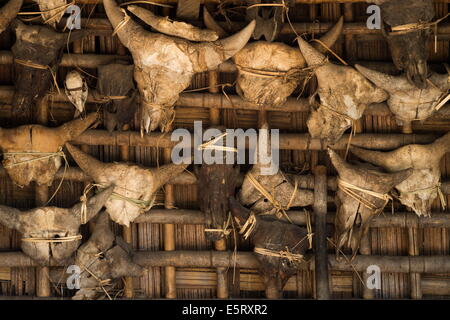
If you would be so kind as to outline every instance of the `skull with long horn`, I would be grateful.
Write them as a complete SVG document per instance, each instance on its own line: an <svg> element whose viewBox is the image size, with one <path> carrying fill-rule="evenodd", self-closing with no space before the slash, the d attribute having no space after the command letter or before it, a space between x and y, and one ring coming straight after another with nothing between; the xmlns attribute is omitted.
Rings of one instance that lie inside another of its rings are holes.
<svg viewBox="0 0 450 320"><path fill-rule="evenodd" d="M238 33L226 39L209 42L194 43L184 39L147 31L128 16L126 12L119 7L114 0L105 0L103 3L108 17L121 41L130 51L134 59L135 69L134 76L141 94L142 104L141 131L152 131L159 127L163 131L167 131L174 115L173 107L178 98L180 93L188 87L194 74L216 68L219 64L231 57L244 47L255 27L254 21ZM144 21L151 24L155 17L146 10L136 6L127 6L128 10Z"/></svg>
<svg viewBox="0 0 450 320"><path fill-rule="evenodd" d="M331 160L338 173L338 188L336 200L337 210L335 221L336 255L339 256L342 247L348 247L352 249L353 257L357 254L361 240L368 230L370 220L375 216L381 213L391 198L388 194L392 188L406 179L412 174L412 169L407 169L394 173L384 173L379 168L366 164L360 164L352 165L343 160L337 153L328 148L328 153Z"/></svg>
<svg viewBox="0 0 450 320"><path fill-rule="evenodd" d="M266 123L260 128L258 139L258 152L255 156L255 163L252 167L246 174L238 195L239 200L243 205L250 206L252 211L256 213L266 213L275 214L279 216L291 207L303 207L313 204L314 198L313 191L299 188L295 176L287 175L278 169L276 160L277 156L272 152L277 152L276 148L272 147L272 142L269 133L268 124Z"/></svg>
<svg viewBox="0 0 450 320"><path fill-rule="evenodd" d="M356 64L355 68L376 85L389 93L389 99L386 101L390 109L394 114L399 124L409 128L412 121L418 120L423 121L429 117L443 105L439 105L447 95L450 88L450 83L448 74L439 74L432 72L428 78L424 88L418 88L414 85L410 83L405 75L397 76L393 76L364 67Z"/></svg>
<svg viewBox="0 0 450 320"><path fill-rule="evenodd" d="M431 216L431 206L434 200L439 197L442 204L445 206L445 200L440 189L440 160L450 149L450 133L447 134L436 140L432 144L423 145L413 144L401 147L395 150L388 152L383 152L351 147L352 153L364 160L384 168L390 172L398 172L410 168L413 173L407 178L394 186L399 193L399 199L401 203L412 209L419 216Z"/></svg>
<svg viewBox="0 0 450 320"><path fill-rule="evenodd" d="M266 290L266 297L272 299L279 299L282 295L282 290L289 278L297 273L299 265L307 261L306 257L309 243L308 234L307 230L303 227L284 221L273 218L275 217L257 215L240 204L233 196L229 200L231 213L235 221L240 228L239 232L254 245L254 252L256 257L260 263L259 271L263 279Z"/></svg>
<svg viewBox="0 0 450 320"><path fill-rule="evenodd" d="M310 73L306 65L306 61L299 50L280 42L257 41L247 45L232 58L236 65L238 70L238 74L236 82L236 92L245 100L263 106L282 106L295 89L307 79ZM320 40L326 47L317 43L313 45L323 53L334 44L341 34L343 25L343 16ZM214 30L219 33L222 33L220 27L212 18L205 8L204 20L207 27Z"/></svg>
<svg viewBox="0 0 450 320"><path fill-rule="evenodd" d="M427 62L428 58L428 41L430 37L432 24L430 23L435 14L433 0L366 0L366 2L373 3L380 5L381 10L382 28L382 32L388 43L394 63L398 69L406 71L408 81L412 84L420 88L426 88L427 84L428 72Z"/></svg>
<svg viewBox="0 0 450 320"><path fill-rule="evenodd" d="M67 149L81 169L93 179L100 188L104 188L114 185L114 193L106 203L105 206L112 220L120 224L127 226L141 214L148 210L153 206L157 191L171 179L180 174L188 165L182 164L178 165L172 164L164 165L157 168L146 168L137 164L117 163L104 163L85 153L70 144L66 144Z"/></svg>
<svg viewBox="0 0 450 320"><path fill-rule="evenodd" d="M4 6L0 8L0 34L6 29L11 22L17 15L17 14L22 6L23 2L23 0L9 0Z"/></svg>
<svg viewBox="0 0 450 320"><path fill-rule="evenodd" d="M348 66L337 65L329 62L325 56L302 38L298 38L299 46L308 66L314 68L318 83L318 88L317 92L320 99L320 104L317 110L312 110L311 114L307 122L310 135L314 138L325 139L328 144L334 144L342 135L346 130L352 126L354 121L361 118L367 106L373 103L380 103L388 98L387 92L375 86L360 73L352 67Z"/></svg>
<svg viewBox="0 0 450 320"><path fill-rule="evenodd" d="M79 281L80 288L72 298L74 300L93 300L102 298L103 293L106 299L112 299L109 292L117 283L123 277L138 277L142 275L145 269L133 262L133 251L130 245L125 242L120 236L116 236L112 231L110 225L110 220L106 212L101 212L94 221L93 233L87 242L82 245L76 252L75 265L79 266L81 270Z"/></svg>
<svg viewBox="0 0 450 320"><path fill-rule="evenodd" d="M28 26L16 19L12 25L15 30L16 36L16 40L11 49L14 60L14 75L15 93L13 99L13 112L18 113L29 108L36 100L45 96L48 92L52 83L56 83L56 75L62 56L64 46L68 43L84 37L87 33L86 31L75 31L68 33L58 33L46 26L40 26L36 25Z"/></svg>
<svg viewBox="0 0 450 320"><path fill-rule="evenodd" d="M7 206L0 206L0 223L9 228L19 231L21 235L21 247L22 251L36 261L39 265L46 266L57 264L64 264L72 255L80 245L82 237L79 232L80 225L86 223L96 215L100 211L114 189L111 187L83 202L78 203L73 207L68 209L55 207L41 207L25 211L21 211Z"/></svg>
<svg viewBox="0 0 450 320"><path fill-rule="evenodd" d="M61 167L64 154L61 150L63 145L77 137L92 125L97 119L97 113L91 113L84 119L77 119L64 124L56 128L50 128L39 125L25 125L18 127L9 129L5 128L0 128L0 149L3 153L3 165L12 181L19 186L27 186L31 181L35 181L39 185L45 185L50 186L58 169Z"/></svg>

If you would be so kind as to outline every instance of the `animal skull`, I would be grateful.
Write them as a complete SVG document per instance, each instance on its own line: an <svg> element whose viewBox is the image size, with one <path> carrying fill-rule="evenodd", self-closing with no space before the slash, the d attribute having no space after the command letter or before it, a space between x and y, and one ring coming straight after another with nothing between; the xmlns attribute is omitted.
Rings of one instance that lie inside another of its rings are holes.
<svg viewBox="0 0 450 320"><path fill-rule="evenodd" d="M392 173L384 173L376 167L365 164L352 165L346 162L336 153L332 150L328 148L328 153L332 162L338 173L339 179L345 183L349 183L357 188L350 187L346 193L346 187L338 183L338 188L336 200L337 209L335 221L336 257L343 247L348 245L352 250L353 258L358 251L362 237L366 234L370 221L373 217L381 212L386 205L388 198L382 200L381 196L390 192L393 187L408 178L412 173L412 169L407 169ZM350 196L351 193L356 194L356 196ZM357 190L360 188L367 191Z"/></svg>
<svg viewBox="0 0 450 320"><path fill-rule="evenodd" d="M180 93L190 85L192 76L196 73L213 69L236 53L246 44L254 29L256 22L251 22L248 26L236 34L226 39L208 42L193 43L187 40L147 31L135 22L123 11L119 7L114 0L105 0L103 3L108 17L111 23L116 30L120 40L131 51L135 65L135 71L134 76L141 94L142 102L141 133L145 128L146 132L152 131L159 127L163 131L167 131L173 115L172 108L178 98ZM129 6L128 10L134 14L142 17L147 23L153 20L152 15L146 15L147 10L134 6Z"/></svg>
<svg viewBox="0 0 450 320"><path fill-rule="evenodd" d="M429 0L366 0L366 2L371 2L381 6L381 18L383 22L382 32L388 42L394 63L398 69L406 71L408 81L419 88L427 88L426 80L428 77L427 61L428 57L428 42L431 32L430 27L420 28L408 28L407 25L414 24L419 24L430 22L433 18L435 14L433 1ZM406 26L406 30L395 30L395 27Z"/></svg>
<svg viewBox="0 0 450 320"><path fill-rule="evenodd" d="M67 74L65 81L65 91L66 95L71 103L75 106L76 110L75 114L75 118L82 114L85 108L85 104L87 100L88 94L88 87L85 79L77 70L73 70Z"/></svg>
<svg viewBox="0 0 450 320"><path fill-rule="evenodd" d="M12 105L15 113L29 108L34 101L45 96L49 90L52 83L62 57L62 51L65 45L70 42L84 37L87 33L84 31L74 31L70 33L59 33L52 30L46 26L40 26L36 25L30 26L24 24L16 19L12 25L16 34L16 41L11 49L14 60L14 74L15 92Z"/></svg>
<svg viewBox="0 0 450 320"><path fill-rule="evenodd" d="M112 220L120 224L127 226L133 221L142 213L149 209L153 204L157 191L172 178L180 174L188 165L178 165L172 164L164 165L158 168L145 168L139 165L122 163L104 163L83 152L70 144L65 144L68 150L81 169L92 178L95 182L103 187L114 185L114 193L110 199L106 202L105 206Z"/></svg>
<svg viewBox="0 0 450 320"><path fill-rule="evenodd" d="M255 227L248 237L255 248L262 248L277 252L289 250L290 253L298 255L304 256L308 248L308 242L306 229L297 225L282 221L269 216L256 216ZM286 258L276 257L260 254L255 252L256 257L260 263L260 272L263 278L266 289L266 298L277 299L281 298L282 289L291 276L297 273L299 264L305 259L295 260L290 260ZM231 212L238 225L243 226L249 218L252 212L241 205L233 196L229 198Z"/></svg>
<svg viewBox="0 0 450 320"><path fill-rule="evenodd" d="M77 137L93 124L97 119L97 113L91 113L84 119L77 119L64 124L56 128L49 128L39 125L25 125L10 129L0 128L0 149L3 153L3 164L9 176L15 184L21 187L29 185L30 181L35 181L39 185L45 185L50 186L56 173L61 166L62 162L61 156L58 152L66 142L72 140Z"/></svg>
<svg viewBox="0 0 450 320"><path fill-rule="evenodd" d="M281 107L296 88L300 84L305 80L308 71L304 70L306 66L306 62L300 51L283 43L275 42L258 41L246 45L243 49L236 54L233 59L238 69L238 75L236 85L236 91L243 99L260 105L277 106ZM342 31L343 23L343 16L334 27L320 39L327 47L332 47ZM327 50L317 43L316 48L323 53Z"/></svg>
<svg viewBox="0 0 450 320"><path fill-rule="evenodd" d="M98 215L95 224L94 230L89 240L78 249L76 253L75 264L81 268L80 281L80 288L72 298L74 300L91 300L98 299L104 293L103 289L108 292L109 287L114 285L118 279L126 276L133 277L141 276L145 269L132 261L133 255L132 248L121 237L117 236L111 231L109 218L107 213L103 212Z"/></svg>
<svg viewBox="0 0 450 320"><path fill-rule="evenodd" d="M56 264L64 264L72 255L76 250L81 242L81 239L76 238L72 240L63 241L64 238L74 237L79 235L79 228L82 223L85 223L94 217L101 209L106 201L112 193L113 188L109 188L104 191L90 198L86 203L86 213L85 220L82 222L82 211L83 203L79 203L70 209L51 207L41 207L25 211L21 211L12 207L0 206L0 223L9 228L14 229L21 233L22 237L21 247L24 253L28 255L40 265L45 266ZM61 238L61 242L57 241Z"/></svg>
<svg viewBox="0 0 450 320"><path fill-rule="evenodd" d="M314 200L314 196L312 191L295 187L295 177L288 176L279 170L274 174L270 175L262 174L263 169L269 169L272 163L268 164L257 162L253 166L247 173L245 177L240 191L238 195L239 201L246 206L251 206L251 210L256 213L268 213L272 214L279 213L279 209L259 191L252 180L256 180L273 198L282 208L287 209L290 207L307 206L313 204ZM271 148L271 144L269 136L264 132L260 132L258 139L259 139L258 148L261 150L267 150L269 155ZM264 124L261 128L268 129L268 125Z"/></svg>
<svg viewBox="0 0 450 320"><path fill-rule="evenodd" d="M23 2L23 0L9 0L4 6L0 8L0 34L6 29L9 24L16 16L22 6Z"/></svg>
<svg viewBox="0 0 450 320"><path fill-rule="evenodd" d="M432 144L423 145L413 144L401 147L395 150L388 152L382 152L363 149L355 147L351 148L352 153L364 160L384 168L390 172L398 172L410 168L413 172L407 179L396 184L395 187L400 194L399 199L401 203L412 209L419 216L431 216L431 204L438 197L441 173L440 168L440 159L449 151L450 145L450 133L449 133L436 140Z"/></svg>
<svg viewBox="0 0 450 320"><path fill-rule="evenodd" d="M438 74L433 72L427 80L425 88L421 89L409 83L407 76L403 75L399 76L393 76L369 69L359 65L355 65L356 69L377 86L385 90L390 94L387 103L390 109L395 115L398 123L404 125L409 126L412 121L417 120L423 121L433 114L442 97L447 94L447 92L450 88L450 83L448 74Z"/></svg>
<svg viewBox="0 0 450 320"><path fill-rule="evenodd" d="M44 23L51 25L55 29L57 24L61 20L66 10L65 9L67 4L67 0L34 0L38 3Z"/></svg>
<svg viewBox="0 0 450 320"><path fill-rule="evenodd" d="M309 67L314 67L318 82L318 94L320 98L320 105L318 109L312 111L307 123L310 135L315 138L325 139L328 144L334 144L341 137L345 130L352 126L353 121L360 119L369 104L382 102L388 98L387 94L383 89L378 88L368 81L365 77L352 67L336 65L328 62L325 56L300 37L298 39L299 47Z"/></svg>
<svg viewBox="0 0 450 320"><path fill-rule="evenodd" d="M134 84L133 75L134 66L120 63L113 63L98 67L98 73L97 92L100 96L105 97L107 102L104 104L105 124L108 131L111 132L117 127L120 131L124 125L132 121L137 110L137 106L138 92Z"/></svg>

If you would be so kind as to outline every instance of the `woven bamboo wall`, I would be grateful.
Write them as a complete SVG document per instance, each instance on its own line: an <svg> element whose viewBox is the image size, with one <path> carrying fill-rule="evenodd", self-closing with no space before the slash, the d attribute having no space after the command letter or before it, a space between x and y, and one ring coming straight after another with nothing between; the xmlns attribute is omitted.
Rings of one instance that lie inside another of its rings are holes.
<svg viewBox="0 0 450 320"><path fill-rule="evenodd" d="M323 22L336 21L343 14L346 22L366 22L366 3L325 3L311 5L299 4L288 12L292 22ZM385 41L361 35L344 35L332 49L349 63L360 60L390 61L390 55ZM216 273L215 269L193 268L177 268L176 279L177 298L212 298L216 296ZM408 231L404 228L371 228L369 237L371 253L379 255L408 255ZM36 276L34 268L0 268L0 295L11 296L36 295ZM256 270L230 269L228 273L230 296L235 298L264 297L264 289ZM282 167L310 169L319 164L327 165L329 175L336 175L335 171L324 152L284 150L280 152ZM164 251L162 224L132 224L133 247L137 250ZM444 228L427 228L419 230L420 255L450 255L449 230ZM205 239L202 225L175 225L175 249L205 250L213 248L213 244ZM8 178L0 177L0 203L19 208L30 208L34 206L35 194L33 185L22 189L14 186ZM122 49L116 37L107 36L90 36L70 46L70 53L118 54ZM158 298L165 296L164 268L152 267L144 277L133 280L137 297ZM363 287L354 272L342 272L332 271L331 276L333 298L361 298ZM298 133L307 133L306 121L309 113L302 112L290 113L281 111L268 113L267 117L272 128L279 128L281 132ZM410 298L409 274L382 273L382 290L376 292L376 298ZM291 278L285 288L285 298L312 298L315 293L313 272L302 271ZM220 123L229 128L257 128L258 111L240 110L220 110ZM364 116L359 124L360 132L369 133L401 133L393 117ZM206 128L210 123L210 111L206 108L178 107L174 126L192 129L194 120L201 120ZM63 207L69 207L78 201L83 189L83 183L66 181L51 204ZM130 160L150 167L164 162L162 149L153 148L130 147ZM198 209L196 187L176 185L174 189L176 208ZM66 103L53 102L50 97L50 126L56 126L73 118L73 107ZM119 146L90 146L88 152L101 160L107 162L120 160ZM19 234L0 225L0 250L19 250ZM414 124L414 132L434 132L443 133L450 130L450 119ZM430 43L430 63L449 62L449 41L438 41L436 54ZM106 18L102 5L81 5L83 18ZM13 126L17 125L11 117L11 107L0 103L0 126ZM12 85L12 65L0 65L0 85ZM15 38L9 30L0 35L0 50L10 50ZM208 72L194 76L190 89L208 87ZM442 178L448 178L450 174L450 154L442 159ZM448 3L436 3L436 18L445 15L449 8ZM218 83L234 82L235 74L220 73ZM82 69L94 77L88 77L91 87L95 86L96 69ZM60 86L67 72L73 68L60 67L58 74ZM430 279L450 279L450 274L424 276L423 281ZM250 250L249 242L238 240L238 251ZM282 40L292 45L295 34L282 35ZM52 294L58 297L61 293L61 286L52 288ZM157 203L164 203L164 191L159 191ZM158 13L163 14L161 7L147 6ZM424 298L431 297L433 293L424 289ZM89 104L88 111L98 110L96 105ZM138 122L136 118L131 130L138 130ZM314 88L310 85L305 92L305 98ZM234 242L229 238L227 248L233 248ZM436 200L434 211L442 210ZM84 227L83 233L89 235L89 227ZM175 17L175 9L170 9L170 16ZM235 94L234 89L226 88L228 93ZM117 232L121 233L123 229L116 225ZM59 181L55 181L51 195ZM28 1L25 6L33 6Z"/></svg>

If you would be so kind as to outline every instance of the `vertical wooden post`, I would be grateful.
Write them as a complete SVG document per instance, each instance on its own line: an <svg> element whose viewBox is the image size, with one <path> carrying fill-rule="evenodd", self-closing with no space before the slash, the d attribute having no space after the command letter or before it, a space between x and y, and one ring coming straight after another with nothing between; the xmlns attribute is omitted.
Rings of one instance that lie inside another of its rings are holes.
<svg viewBox="0 0 450 320"><path fill-rule="evenodd" d="M330 295L328 267L328 250L326 235L327 196L327 186L326 167L321 165L314 168L314 175L315 179L314 190L314 202L313 206L314 210L314 238L315 260L315 272L316 294L316 299L323 300L330 299Z"/></svg>
<svg viewBox="0 0 450 320"><path fill-rule="evenodd" d="M221 268L216 268L217 281L216 284L217 294L217 298L222 299L226 299L229 297L228 280L227 268L219 267ZM218 84L218 79L219 75L217 70L213 70L208 72L208 78L209 92L214 93L219 93ZM213 126L220 125L220 108L210 108L210 125ZM220 251L227 251L227 246L226 239L224 238L214 242L214 246L215 250Z"/></svg>
<svg viewBox="0 0 450 320"><path fill-rule="evenodd" d="M36 270L36 295L39 297L49 297L51 294L50 280L49 273L49 267L38 267ZM48 125L48 97L44 97L38 101L37 106L37 122L42 125ZM35 190L35 205L38 207L45 205L49 198L49 188L44 185L36 185Z"/></svg>

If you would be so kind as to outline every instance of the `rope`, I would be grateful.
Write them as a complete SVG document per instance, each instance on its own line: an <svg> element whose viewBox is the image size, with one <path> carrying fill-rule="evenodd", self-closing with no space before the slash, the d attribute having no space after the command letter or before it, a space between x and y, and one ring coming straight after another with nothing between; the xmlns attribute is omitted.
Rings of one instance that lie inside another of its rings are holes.
<svg viewBox="0 0 450 320"><path fill-rule="evenodd" d="M112 34L113 38L127 23L131 20L131 17L127 15L126 11L124 9L120 9L124 14L124 18L114 29Z"/></svg>
<svg viewBox="0 0 450 320"><path fill-rule="evenodd" d="M132 4L147 4L152 5L159 6L167 8L173 8L173 6L156 2L148 1L131 1L120 4L119 6L124 6Z"/></svg>
<svg viewBox="0 0 450 320"><path fill-rule="evenodd" d="M402 193L409 194L413 194L421 191L425 191L432 190L436 189L437 192L439 197L440 202L444 210L446 209L446 202L445 197L441 189L441 184L440 181L437 185L430 187L419 189L414 190L410 191L402 191ZM398 197L399 200L402 200L402 196Z"/></svg>
<svg viewBox="0 0 450 320"><path fill-rule="evenodd" d="M343 65L348 66L348 63L344 60L335 52L323 42L319 39L312 39L311 41L317 42L318 43L323 47L329 52L335 56Z"/></svg>
<svg viewBox="0 0 450 320"><path fill-rule="evenodd" d="M224 137L228 135L227 131L219 136L209 141L198 146L198 150L219 150L227 152L233 152L237 153L238 151L236 148L232 147L230 147L215 145L215 143Z"/></svg>
<svg viewBox="0 0 450 320"><path fill-rule="evenodd" d="M62 243L80 240L82 239L82 235L80 234L78 235L70 236L54 238L55 237L34 237L22 238L21 241L26 242L46 243Z"/></svg>
<svg viewBox="0 0 450 320"><path fill-rule="evenodd" d="M224 223L222 229L217 228L217 229L212 228L208 229L204 229L205 232L218 232L223 233L223 234L225 237L229 235L231 233L232 229L233 228L229 228L232 220L231 217L231 211L230 213L229 211L227 220Z"/></svg>
<svg viewBox="0 0 450 320"><path fill-rule="evenodd" d="M279 251L256 247L254 248L254 252L258 254L277 258L286 259L291 263L297 263L304 262L304 256L301 254L297 254L290 252L288 247L286 245L286 249L285 251L281 250Z"/></svg>
<svg viewBox="0 0 450 320"><path fill-rule="evenodd" d="M31 68L42 70L49 70L53 79L54 84L57 89L58 93L61 93L59 87L57 83L56 74L55 72L50 66L46 65L37 64L27 60L18 59L14 59L14 62L21 65Z"/></svg>
<svg viewBox="0 0 450 320"><path fill-rule="evenodd" d="M89 268L80 263L81 267L85 270L97 281L99 286L98 287L93 288L82 288L85 289L99 289L97 288L100 287L110 300L113 300L106 289L105 290L104 286L111 285L112 279L108 278L103 280L99 277L94 274ZM89 265L91 265L97 260L99 256L103 254L103 252L101 252L97 254L96 253L94 261Z"/></svg>
<svg viewBox="0 0 450 320"><path fill-rule="evenodd" d="M245 240L252 234L256 226L257 221L256 218L256 217L253 212L251 212L248 218L242 227L240 227L239 234L241 234ZM239 221L235 216L235 219L238 225L239 225Z"/></svg>
<svg viewBox="0 0 450 320"><path fill-rule="evenodd" d="M291 219L289 217L286 212L290 207L295 196L297 192L298 187L298 183L296 179L295 182L294 190L286 207L283 207L280 202L275 199L256 179L252 174L250 171L246 176L250 179L249 180L258 191L273 205L276 210L275 215L279 218L284 215L289 222L293 223Z"/></svg>
<svg viewBox="0 0 450 320"><path fill-rule="evenodd" d="M299 80L310 73L310 67L302 68L292 68L286 71L272 71L268 70L256 69L239 65L235 65L240 72L263 78L282 78L285 82L289 80Z"/></svg>
<svg viewBox="0 0 450 320"><path fill-rule="evenodd" d="M375 213L381 212L389 201L389 200L393 200L391 196L387 193L383 194L370 190L364 189L342 180L342 179L338 178L338 188L349 196L356 200L370 210L377 212ZM385 201L385 203L379 208L374 204L360 195L353 190L364 193L377 198Z"/></svg>
<svg viewBox="0 0 450 320"><path fill-rule="evenodd" d="M44 24L47 24L53 20L60 14L64 11L71 6L75 4L75 0L71 2L51 9L38 11L36 12L20 12L16 15L44 15L42 14L53 12L51 11L56 11L56 13L52 16L46 20L43 20ZM40 17L34 17L36 18L26 19L21 19L24 21L32 21L37 19Z"/></svg>

